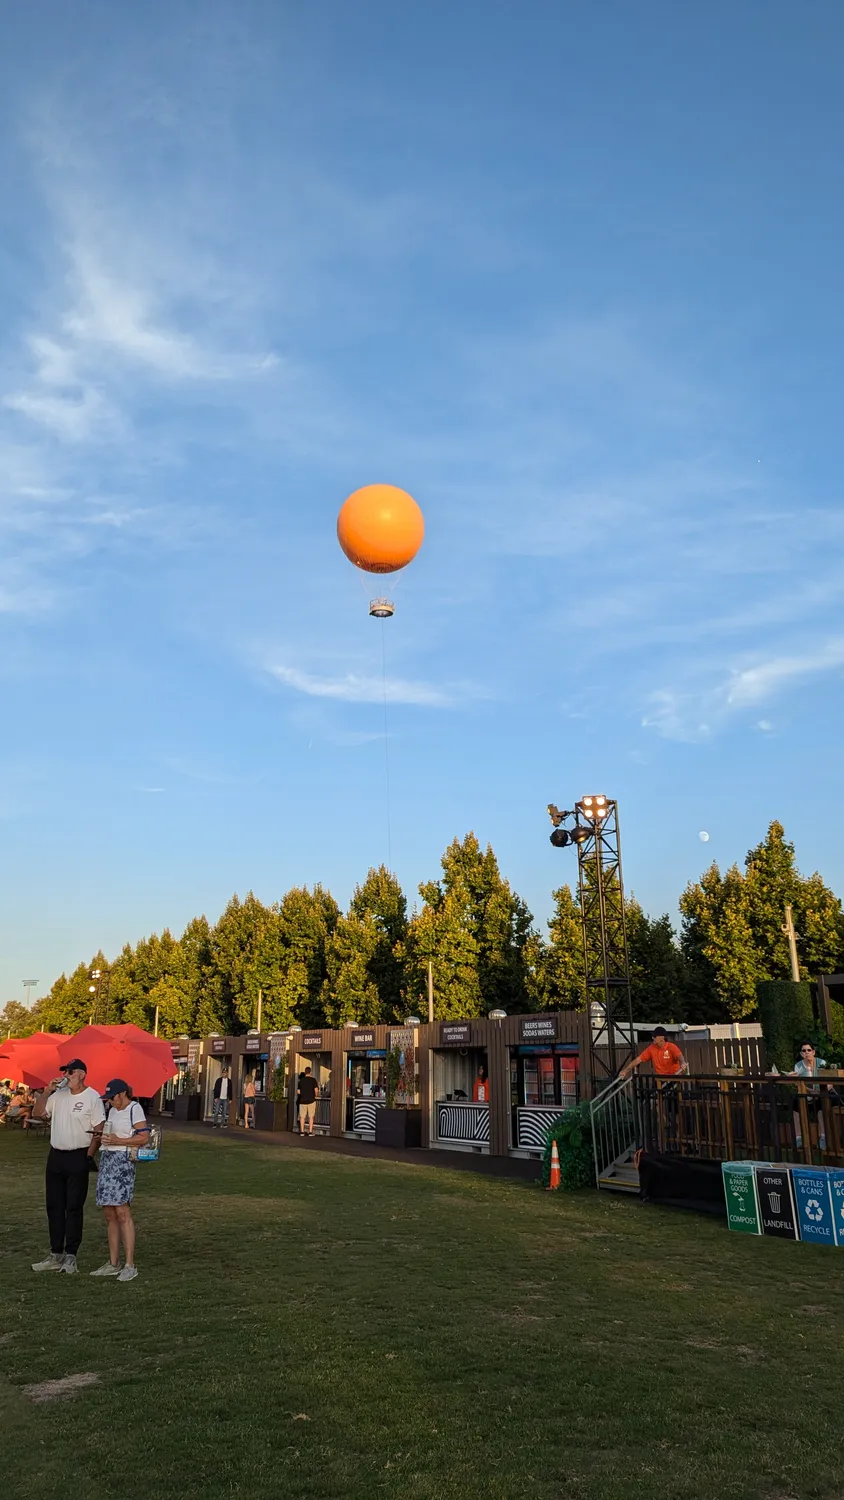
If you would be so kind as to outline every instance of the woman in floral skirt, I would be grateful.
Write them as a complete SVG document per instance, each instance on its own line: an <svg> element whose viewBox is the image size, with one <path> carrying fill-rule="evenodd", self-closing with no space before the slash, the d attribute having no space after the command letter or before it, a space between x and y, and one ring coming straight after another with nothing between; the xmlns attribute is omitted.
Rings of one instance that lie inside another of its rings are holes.
<svg viewBox="0 0 844 1500"><path fill-rule="evenodd" d="M121 1079L113 1079L107 1086L103 1099L110 1108L101 1136L96 1201L105 1213L109 1245L109 1261L90 1274L100 1277L112 1277L124 1282L134 1279L138 1274L134 1263L135 1231L131 1210L135 1173L134 1149L148 1144L149 1132L143 1109L134 1099L130 1085ZM125 1263L121 1268L120 1257L121 1240Z"/></svg>

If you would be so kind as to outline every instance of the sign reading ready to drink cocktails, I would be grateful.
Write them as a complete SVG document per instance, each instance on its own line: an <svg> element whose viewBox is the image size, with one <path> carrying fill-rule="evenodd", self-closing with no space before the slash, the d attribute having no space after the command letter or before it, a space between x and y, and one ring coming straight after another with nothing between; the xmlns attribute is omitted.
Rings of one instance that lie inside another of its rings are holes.
<svg viewBox="0 0 844 1500"><path fill-rule="evenodd" d="M833 1208L828 1173L807 1167L801 1168L794 1167L791 1173L798 1213L801 1240L834 1245Z"/></svg>
<svg viewBox="0 0 844 1500"><path fill-rule="evenodd" d="M736 1232L759 1235L761 1232L753 1166L748 1163L732 1162L722 1164L722 1172L729 1228Z"/></svg>

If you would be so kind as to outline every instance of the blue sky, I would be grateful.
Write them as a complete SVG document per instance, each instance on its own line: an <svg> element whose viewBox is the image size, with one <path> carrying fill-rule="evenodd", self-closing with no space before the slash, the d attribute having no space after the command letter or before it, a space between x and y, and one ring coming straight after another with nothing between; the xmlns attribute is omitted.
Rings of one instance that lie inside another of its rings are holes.
<svg viewBox="0 0 844 1500"><path fill-rule="evenodd" d="M408 892L433 874L450 837L475 829L541 921L574 860L549 846L545 805L599 790L620 800L627 883L652 912L667 910L708 861L740 859L776 816L796 841L800 863L844 890L838 745L844 732L840 371L844 16L838 4L730 3L408 3L36 4L9 17L0 68L0 519L2 911L1 1000L22 996L21 979L38 977L38 992L81 957L221 908L234 889L276 900L290 884L323 880L343 903L369 865L387 858L381 626L367 616L368 587L335 545L335 513L351 489L383 479L409 489L427 515L424 551L395 587L396 616L383 630L388 675L391 859Z"/></svg>

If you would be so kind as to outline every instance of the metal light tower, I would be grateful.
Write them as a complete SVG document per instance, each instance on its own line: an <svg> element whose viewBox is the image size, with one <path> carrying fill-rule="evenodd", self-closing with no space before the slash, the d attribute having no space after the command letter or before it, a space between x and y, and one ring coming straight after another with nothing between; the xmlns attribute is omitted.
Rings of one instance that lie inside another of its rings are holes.
<svg viewBox="0 0 844 1500"><path fill-rule="evenodd" d="M600 1025L591 1027L592 1078L603 1075L614 1079L620 1066L634 1055L632 1007L617 802L602 795L583 797L572 810L562 812L552 803L548 809L554 828L550 841L557 847L575 843L578 852L579 898L582 924L586 997L592 1018L592 1001L600 1001ZM568 819L574 819L573 827L563 826ZM625 1039L619 1048L618 1031ZM597 1049L606 1048L606 1058Z"/></svg>
<svg viewBox="0 0 844 1500"><path fill-rule="evenodd" d="M31 1009L31 994L32 990L38 983L38 979L23 979L22 984L26 991L26 1008Z"/></svg>

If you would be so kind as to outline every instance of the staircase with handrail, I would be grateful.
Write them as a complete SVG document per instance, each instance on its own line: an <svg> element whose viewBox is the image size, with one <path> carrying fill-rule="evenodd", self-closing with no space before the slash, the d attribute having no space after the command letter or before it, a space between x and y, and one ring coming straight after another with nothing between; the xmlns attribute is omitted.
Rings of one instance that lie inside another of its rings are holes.
<svg viewBox="0 0 844 1500"><path fill-rule="evenodd" d="M596 1183L599 1188L616 1191L639 1194L639 1174L635 1162L635 1153L639 1143L638 1106L632 1077L616 1078L590 1101L590 1110Z"/></svg>

